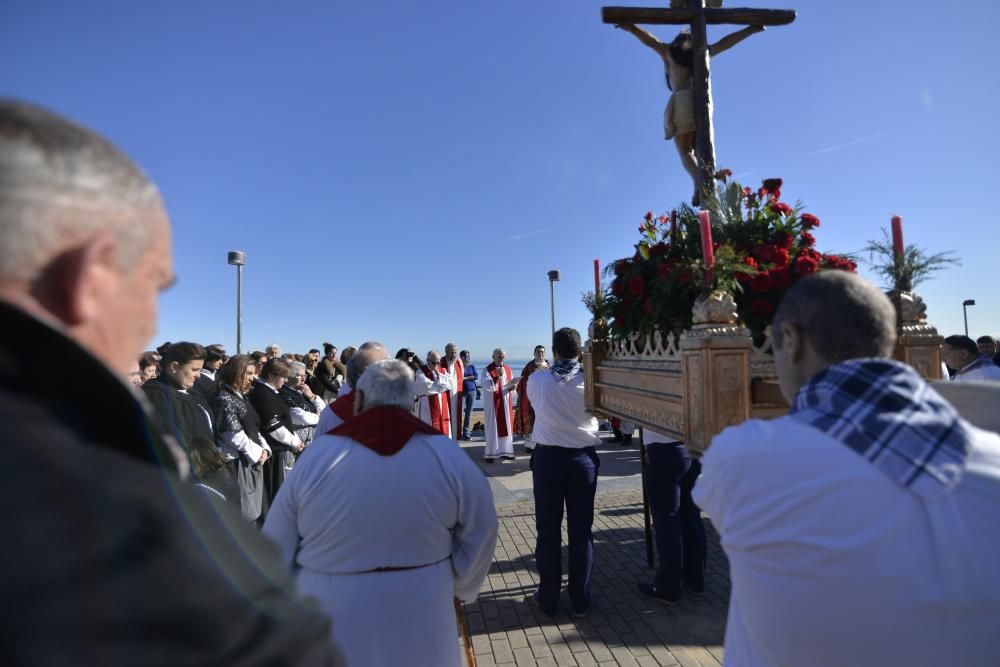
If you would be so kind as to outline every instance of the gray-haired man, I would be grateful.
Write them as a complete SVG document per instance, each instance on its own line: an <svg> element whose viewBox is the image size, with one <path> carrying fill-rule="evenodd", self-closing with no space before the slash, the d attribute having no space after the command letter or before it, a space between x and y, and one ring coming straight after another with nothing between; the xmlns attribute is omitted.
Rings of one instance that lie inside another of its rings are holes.
<svg viewBox="0 0 1000 667"><path fill-rule="evenodd" d="M0 100L0 329L0 418L4 425L4 462L0 486L8 536L0 560L4 606L0 618L2 654L7 664L277 664L294 658L308 664L329 664L334 659L327 639L328 621L291 596L292 584L262 539L195 487L183 482L187 463L179 449L157 434L132 389L121 381L156 328L157 296L174 281L169 224L158 190L128 158L100 136L42 108Z"/></svg>

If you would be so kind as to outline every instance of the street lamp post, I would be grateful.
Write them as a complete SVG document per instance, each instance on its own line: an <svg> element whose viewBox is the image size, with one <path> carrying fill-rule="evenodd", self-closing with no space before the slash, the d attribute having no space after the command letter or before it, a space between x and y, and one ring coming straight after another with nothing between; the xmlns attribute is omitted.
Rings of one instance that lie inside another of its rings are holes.
<svg viewBox="0 0 1000 667"><path fill-rule="evenodd" d="M550 293L551 315L551 324L552 334L554 337L555 327L555 318L554 295L554 283L560 280L560 270L551 270L547 273L550 284Z"/></svg>
<svg viewBox="0 0 1000 667"><path fill-rule="evenodd" d="M236 353L241 355L242 331L242 270L246 260L246 254L241 251L230 251L228 254L228 264L233 265L237 267L237 288L236 311L237 338L236 345Z"/></svg>
<svg viewBox="0 0 1000 667"><path fill-rule="evenodd" d="M964 320L965 336L968 337L968 330L967 307L970 306L975 306L976 304L975 300L971 299L963 300L963 316Z"/></svg>

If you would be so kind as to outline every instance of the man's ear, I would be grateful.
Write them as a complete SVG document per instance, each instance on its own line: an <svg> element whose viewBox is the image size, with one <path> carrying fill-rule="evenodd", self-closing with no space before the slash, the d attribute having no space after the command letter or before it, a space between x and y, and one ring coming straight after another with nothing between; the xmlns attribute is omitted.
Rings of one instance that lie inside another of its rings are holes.
<svg viewBox="0 0 1000 667"><path fill-rule="evenodd" d="M364 404L364 392L358 389L354 389L355 395L356 393L354 404L354 415L358 415L362 413L365 409Z"/></svg>
<svg viewBox="0 0 1000 667"><path fill-rule="evenodd" d="M801 331L797 326L787 321L782 321L779 325L781 340L781 349L786 354L789 361L794 364L800 364L804 358L805 350L805 342L802 336Z"/></svg>
<svg viewBox="0 0 1000 667"><path fill-rule="evenodd" d="M70 327L81 325L101 317L103 312L102 304L108 300L111 287L121 278L117 260L117 244L112 235L100 234L80 245L65 251L52 260L32 288L32 294L51 314Z"/></svg>

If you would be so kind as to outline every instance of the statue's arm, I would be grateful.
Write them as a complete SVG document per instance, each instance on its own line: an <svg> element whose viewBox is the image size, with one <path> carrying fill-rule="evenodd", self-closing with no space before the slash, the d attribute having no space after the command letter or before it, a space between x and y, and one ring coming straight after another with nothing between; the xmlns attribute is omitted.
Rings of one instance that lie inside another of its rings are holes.
<svg viewBox="0 0 1000 667"><path fill-rule="evenodd" d="M745 28L728 35L709 47L710 56L714 56L731 48L753 34L765 31L765 26L749 26Z"/></svg>
<svg viewBox="0 0 1000 667"><path fill-rule="evenodd" d="M617 24L615 27L623 30L632 34L645 45L661 54L667 49L667 46L650 33L632 24Z"/></svg>

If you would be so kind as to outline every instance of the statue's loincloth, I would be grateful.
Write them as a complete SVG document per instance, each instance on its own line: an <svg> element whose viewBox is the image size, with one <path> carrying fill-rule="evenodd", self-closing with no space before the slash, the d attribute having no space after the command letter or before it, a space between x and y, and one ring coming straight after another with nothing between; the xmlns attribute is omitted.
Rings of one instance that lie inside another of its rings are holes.
<svg viewBox="0 0 1000 667"><path fill-rule="evenodd" d="M675 135L692 133L696 130L694 113L693 94L691 89L681 89L672 93L664 112L664 134L666 140L671 140Z"/></svg>

